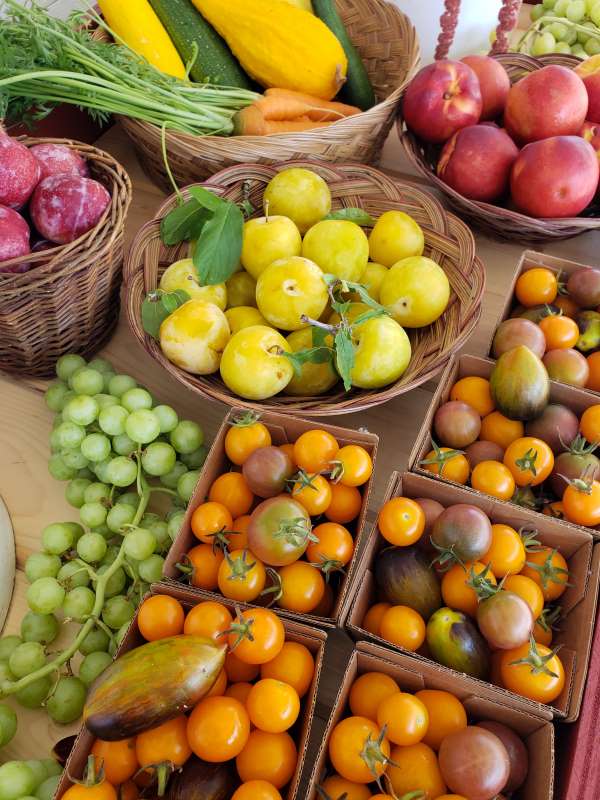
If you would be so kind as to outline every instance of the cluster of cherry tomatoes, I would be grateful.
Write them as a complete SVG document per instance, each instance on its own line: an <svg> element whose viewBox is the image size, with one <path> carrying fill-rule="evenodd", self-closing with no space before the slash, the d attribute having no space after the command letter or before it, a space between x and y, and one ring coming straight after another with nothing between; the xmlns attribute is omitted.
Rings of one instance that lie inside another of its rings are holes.
<svg viewBox="0 0 600 800"><path fill-rule="evenodd" d="M326 430L312 429L301 434L293 444L274 445L268 428L253 416L244 416L230 427L225 438L225 451L233 467L213 481L207 500L194 509L190 526L199 543L187 553L183 569L188 572L191 585L206 591L217 591L230 600L249 603L271 602L290 612L330 617L335 599L331 576L343 572L353 557L355 542L349 526L357 519L363 506L362 486L369 480L373 469L372 457L362 446L352 444L341 447L333 435Z"/></svg>
<svg viewBox="0 0 600 800"><path fill-rule="evenodd" d="M194 756L207 764L221 765L229 772L228 785L233 785L231 800L281 800L280 790L290 782L296 770L298 754L294 727L302 712L302 704L313 683L315 661L312 653L303 643L287 640L284 625L274 612L261 607L234 614L223 604L212 601L199 603L186 613L182 605L172 596L158 594L147 598L140 607L138 614L138 629L147 642L182 634L205 637L229 646L224 666L208 694L197 704L188 716L182 714L133 738L119 741L95 741L91 753L103 762L106 781L113 786L121 786L128 794L121 793L121 800L135 800L137 792L136 782L147 785L158 765L170 764L172 769L180 769Z"/></svg>
<svg viewBox="0 0 600 800"><path fill-rule="evenodd" d="M382 538L393 547L386 547L377 554L374 569L380 601L371 606L362 621L363 629L409 651L417 651L447 666L490 681L537 702L550 703L561 694L565 683L564 669L556 650L551 649L554 626L560 618L561 608L556 604L569 585L569 566L559 550L538 542L536 531L518 530L505 523L492 523L486 514L475 505L460 503L445 507L432 498L394 497L384 504L379 514L378 525Z"/></svg>
<svg viewBox="0 0 600 800"><path fill-rule="evenodd" d="M490 800L501 793L516 791L526 780L529 762L528 750L518 735L506 725L488 719L469 726L467 712L459 699L447 691L424 689L413 694L402 690L390 675L375 671L362 673L354 682L349 693L348 714L333 728L329 738L328 749L331 772L322 782L319 792L328 800L391 800L402 797L427 798L431 800L467 800L473 797Z"/></svg>
<svg viewBox="0 0 600 800"><path fill-rule="evenodd" d="M579 417L568 407L560 403L550 403L538 417L525 423L508 418L495 409L488 380L478 375L460 378L451 388L449 401L441 405L436 412L433 426L434 448L419 462L422 468L449 481L464 485L469 484L474 489L501 500L511 500L516 503L577 524L589 527L600 525L600 461L594 452L600 440L600 404L591 405Z"/></svg>
<svg viewBox="0 0 600 800"><path fill-rule="evenodd" d="M542 360L552 380L600 391L600 270L589 267L577 269L563 282L560 274L546 267L537 266L527 270L520 275L515 286L515 298L518 304L513 310L511 316L499 325L494 338L492 350L495 357L520 344L527 346Z"/></svg>

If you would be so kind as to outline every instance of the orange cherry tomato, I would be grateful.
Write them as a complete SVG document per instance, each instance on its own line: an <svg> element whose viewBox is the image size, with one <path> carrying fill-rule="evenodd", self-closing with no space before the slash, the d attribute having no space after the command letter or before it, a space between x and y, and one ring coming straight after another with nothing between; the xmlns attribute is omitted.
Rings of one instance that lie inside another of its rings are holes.
<svg viewBox="0 0 600 800"><path fill-rule="evenodd" d="M512 474L517 485L521 487L539 485L551 474L554 464L554 456L550 446L540 439L526 436L516 440L509 445L504 455L504 463Z"/></svg>
<svg viewBox="0 0 600 800"><path fill-rule="evenodd" d="M286 443L278 446L284 453L286 453L294 465L297 466L295 461L294 450L294 445L290 443Z"/></svg>
<svg viewBox="0 0 600 800"><path fill-rule="evenodd" d="M385 613L391 606L391 604L386 602L380 602L371 607L364 616L362 623L362 628L367 631L375 635L379 636L380 634L381 621Z"/></svg>
<svg viewBox="0 0 600 800"><path fill-rule="evenodd" d="M232 616L228 609L221 603L214 601L204 601L193 607L188 613L185 619L183 630L184 634L189 635L203 636L218 642L223 640L223 633L228 630L233 620Z"/></svg>
<svg viewBox="0 0 600 800"><path fill-rule="evenodd" d="M190 715L187 726L188 741L193 752L201 759L213 763L221 763L236 757L243 749L247 742L250 734L250 720L246 708L235 698L221 696L205 698L198 703Z"/></svg>
<svg viewBox="0 0 600 800"><path fill-rule="evenodd" d="M480 462L474 468L471 475L471 486L475 490L502 500L509 500L513 496L515 489L515 481L509 468L502 463L497 461L488 460Z"/></svg>
<svg viewBox="0 0 600 800"><path fill-rule="evenodd" d="M215 590L218 585L218 570L224 558L223 552L220 548L216 548L209 544L202 543L189 550L185 557L191 568L190 579L190 584L195 587L211 591Z"/></svg>
<svg viewBox="0 0 600 800"><path fill-rule="evenodd" d="M482 424L480 434L480 439L493 442L506 450L510 444L524 435L524 427L523 422L507 418L498 411L494 411L482 418Z"/></svg>
<svg viewBox="0 0 600 800"><path fill-rule="evenodd" d="M114 787L105 779L100 782L91 786L87 786L78 784L74 784L67 789L63 796L69 800L117 800L117 793Z"/></svg>
<svg viewBox="0 0 600 800"><path fill-rule="evenodd" d="M311 613L319 604L324 596L325 588L325 581L321 572L318 568L307 562L299 560L288 565L281 567L278 571L281 584L281 596L276 603L282 608L297 613Z"/></svg>
<svg viewBox="0 0 600 800"><path fill-rule="evenodd" d="M579 329L577 323L568 316L553 314L543 318L539 323L539 326L545 335L546 341L547 350L571 348L575 345L579 337Z"/></svg>
<svg viewBox="0 0 600 800"><path fill-rule="evenodd" d="M244 783L253 780L263 780L269 782L279 790L291 780L297 765L297 748L292 738L287 732L279 733L270 733L256 729L251 732L247 744L236 759L236 765L239 776Z"/></svg>
<svg viewBox="0 0 600 800"><path fill-rule="evenodd" d="M396 746L392 749L390 757L393 762L388 769L387 774L395 794L401 797L406 794L419 789L425 793L427 798L437 798L446 792L446 787L439 768L436 753L422 741L416 744L404 747Z"/></svg>
<svg viewBox="0 0 600 800"><path fill-rule="evenodd" d="M250 424L234 424L229 428L225 437L225 452L230 461L238 466L242 465L252 452L258 448L270 446L272 441L270 433L266 426L257 421L251 422L250 417L246 417L246 421Z"/></svg>
<svg viewBox="0 0 600 800"><path fill-rule="evenodd" d="M249 694L253 687L253 684L246 682L238 682L228 686L224 694L228 697L231 697L237 700L243 705L245 706Z"/></svg>
<svg viewBox="0 0 600 800"><path fill-rule="evenodd" d="M305 645L296 642L286 641L278 655L260 666L260 674L263 679L270 678L286 682L294 688L301 699L307 693L312 683L315 668L314 659L311 653Z"/></svg>
<svg viewBox="0 0 600 800"><path fill-rule="evenodd" d="M489 381L483 378L476 376L468 376L457 381L453 386L450 393L450 399L454 401L461 401L466 403L473 408L483 417L491 413L495 409L495 404L492 398Z"/></svg>
<svg viewBox="0 0 600 800"><path fill-rule="evenodd" d="M367 741L378 741L380 734L380 730L377 724L369 718L358 716L350 716L340 721L333 729L330 735L328 747L330 760L333 767L339 775L353 782L365 784L372 782L374 778L373 773L363 757L364 748ZM385 770L390 753L390 746L386 737L382 739L380 746L383 757L383 761L373 761L371 766L377 776L382 775Z"/></svg>
<svg viewBox="0 0 600 800"><path fill-rule="evenodd" d="M204 697L209 697L220 696L224 695L228 684L226 670L223 668L219 673L215 682L208 693Z"/></svg>
<svg viewBox="0 0 600 800"><path fill-rule="evenodd" d="M562 501L557 501L546 504L543 509L543 514L558 519L565 519L564 507Z"/></svg>
<svg viewBox="0 0 600 800"><path fill-rule="evenodd" d="M535 623L533 633L534 640L539 644L550 647L553 639L553 631L551 627L543 627L538 619Z"/></svg>
<svg viewBox="0 0 600 800"><path fill-rule="evenodd" d="M357 518L360 513L362 506L362 496L359 489L339 483L337 484L331 484L331 501L325 513L325 517L329 520L341 524L346 524Z"/></svg>
<svg viewBox="0 0 600 800"><path fill-rule="evenodd" d="M544 267L534 267L523 272L517 280L515 287L515 295L519 303L527 308L539 305L552 304L556 297L558 292L558 281L555 273Z"/></svg>
<svg viewBox="0 0 600 800"><path fill-rule="evenodd" d="M558 295L553 302L553 305L557 307L565 317L575 318L580 309L573 299L568 295Z"/></svg>
<svg viewBox="0 0 600 800"><path fill-rule="evenodd" d="M223 504L211 501L202 504L196 508L191 517L191 527L194 534L200 541L210 544L214 543L214 537L218 532L231 530L233 523L233 519L229 510Z"/></svg>
<svg viewBox="0 0 600 800"><path fill-rule="evenodd" d="M589 443L600 443L600 403L587 408L582 415L580 419L580 431Z"/></svg>
<svg viewBox="0 0 600 800"><path fill-rule="evenodd" d="M117 741L107 741L96 739L90 752L96 757L98 767L102 763L105 778L110 784L117 785L127 782L136 772L139 768L136 752L135 738L129 738Z"/></svg>
<svg viewBox="0 0 600 800"><path fill-rule="evenodd" d="M399 692L394 694L378 707L377 722L380 727L386 726L386 734L391 743L405 746L415 744L421 741L426 733L429 723L429 714L427 708L420 699L409 693Z"/></svg>
<svg viewBox="0 0 600 800"><path fill-rule="evenodd" d="M234 519L231 531L227 534L228 548L230 550L246 549L248 546L248 541L247 534L251 516L247 514Z"/></svg>
<svg viewBox="0 0 600 800"><path fill-rule="evenodd" d="M188 720L183 714L166 722L161 725L138 734L136 738L136 751L137 759L141 767L148 767L162 763L171 763L177 767L183 765L192 754L186 733Z"/></svg>
<svg viewBox="0 0 600 800"><path fill-rule="evenodd" d="M280 792L269 782L260 780L253 780L244 783L235 791L230 800L282 800Z"/></svg>
<svg viewBox="0 0 600 800"><path fill-rule="evenodd" d="M585 387L596 392L600 392L600 351L596 351L587 357L587 361L589 369L589 376Z"/></svg>
<svg viewBox="0 0 600 800"><path fill-rule="evenodd" d="M252 506L254 499L254 495L248 486L241 472L230 472L220 475L213 483L209 492L209 501L219 503L227 508L233 519L248 514Z"/></svg>
<svg viewBox="0 0 600 800"><path fill-rule="evenodd" d="M479 601L476 593L472 586L475 576L485 575L485 579L492 585L496 585L496 579L491 570L487 570L486 564L479 562L469 562L464 565L459 563L452 566L443 576L441 584L441 590L444 603L451 608L469 615L475 618Z"/></svg>
<svg viewBox="0 0 600 800"><path fill-rule="evenodd" d="M225 659L225 663L224 667L227 674L228 679L231 683L244 682L252 682L258 675L261 669L258 665L246 663L240 660L234 652L227 652Z"/></svg>
<svg viewBox="0 0 600 800"><path fill-rule="evenodd" d="M141 634L148 641L153 641L180 634L183 629L185 613L180 603L173 597L157 594L145 599L139 609L137 622Z"/></svg>
<svg viewBox="0 0 600 800"><path fill-rule="evenodd" d="M381 535L390 543L399 546L407 546L413 544L420 539L425 527L425 515L421 506L412 499L404 497L394 497L386 502L379 512L378 525Z"/></svg>
<svg viewBox="0 0 600 800"><path fill-rule="evenodd" d="M600 524L600 482L594 480L587 489L580 489L573 485L569 485L564 492L562 500L565 515L566 519L573 523L589 527L593 527Z"/></svg>
<svg viewBox="0 0 600 800"><path fill-rule="evenodd" d="M300 700L297 692L292 686L285 682L270 678L260 679L253 687L245 704L251 721L258 729L273 733L279 733L287 730L295 723L300 711Z"/></svg>
<svg viewBox="0 0 600 800"><path fill-rule="evenodd" d="M330 483L321 475L307 475L308 485L299 480L293 485L291 494L306 510L310 516L317 516L323 514L328 508L332 499L332 489Z"/></svg>
<svg viewBox="0 0 600 800"><path fill-rule="evenodd" d="M310 542L306 551L306 557L308 561L320 567L325 572L345 566L351 560L354 550L354 541L349 531L342 525L332 522L325 522L313 528L312 535L318 538L317 542Z"/></svg>
<svg viewBox="0 0 600 800"><path fill-rule="evenodd" d="M565 681L564 667L559 657L543 644L536 644L534 653L530 654L530 644L527 643L515 649L503 651L500 661L500 668L502 683L505 688L534 701L542 703L550 703L560 695L564 687ZM532 663L513 663L531 657Z"/></svg>
<svg viewBox="0 0 600 800"><path fill-rule="evenodd" d="M338 451L335 458L336 464L335 470L336 480L345 485L358 487L366 483L372 475L373 467L372 459L368 452L362 446L356 445L346 445Z"/></svg>
<svg viewBox="0 0 600 800"><path fill-rule="evenodd" d="M329 470L331 464L335 459L340 448L336 439L329 433L320 429L312 429L301 434L294 444L294 462L302 469L308 473L317 473Z"/></svg>
<svg viewBox="0 0 600 800"><path fill-rule="evenodd" d="M542 547L530 552L527 557L527 562L521 574L530 578L540 586L545 602L551 602L559 598L567 588L569 573L567 562L558 550L547 547Z"/></svg>
<svg viewBox="0 0 600 800"><path fill-rule="evenodd" d="M377 721L377 713L380 705L400 690L395 680L384 673L374 671L363 673L352 684L349 695L349 704L352 715L360 717L365 717L373 721Z"/></svg>
<svg viewBox="0 0 600 800"><path fill-rule="evenodd" d="M265 568L262 562L247 550L238 550L226 555L219 568L218 575L218 586L222 594L229 599L245 602L250 602L258 598L265 586L267 577Z"/></svg>
<svg viewBox="0 0 600 800"><path fill-rule="evenodd" d="M514 575L520 573L526 561L526 552L522 537L514 528L505 524L492 524L492 542L488 551L481 559L482 564L490 564L492 574L497 578L503 578L508 575Z"/></svg>
<svg viewBox="0 0 600 800"><path fill-rule="evenodd" d="M326 778L321 785L323 789L329 797L335 800L345 795L347 800L372 800L371 790L364 784L358 784L347 780L338 775L334 774Z"/></svg>
<svg viewBox="0 0 600 800"><path fill-rule="evenodd" d="M442 476L445 479L463 485L468 481L470 470L469 462L463 454L452 455L444 457L444 454L450 454L456 452L447 447L440 447L437 453L433 450L426 454L425 458L422 460L421 465L425 470L433 474Z"/></svg>
<svg viewBox="0 0 600 800"><path fill-rule="evenodd" d="M414 694L427 708L429 717L429 723L427 731L422 741L433 749L438 750L444 738L450 734L461 730L467 727L467 715L463 704L452 694L446 691L440 690L425 689L419 691Z"/></svg>
<svg viewBox="0 0 600 800"><path fill-rule="evenodd" d="M394 605L383 614L380 626L380 636L388 641L405 649L413 652L419 649L425 640L426 628L424 620L416 611L409 607L400 605Z"/></svg>
<svg viewBox="0 0 600 800"><path fill-rule="evenodd" d="M542 611L544 604L544 599L542 591L538 584L530 578L524 575L510 575L504 580L503 588L520 596L529 606L535 620L539 617Z"/></svg>
<svg viewBox="0 0 600 800"><path fill-rule="evenodd" d="M228 638L230 648L234 651L238 659L248 664L263 664L275 658L280 652L283 646L285 638L285 631L281 621L274 612L263 608L255 608L241 612L237 617L234 623L233 629Z"/></svg>

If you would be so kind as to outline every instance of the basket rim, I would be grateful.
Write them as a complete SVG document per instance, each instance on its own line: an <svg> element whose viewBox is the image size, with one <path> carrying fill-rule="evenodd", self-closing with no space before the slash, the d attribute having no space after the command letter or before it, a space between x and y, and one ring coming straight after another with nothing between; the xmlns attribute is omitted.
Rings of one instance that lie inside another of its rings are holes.
<svg viewBox="0 0 600 800"><path fill-rule="evenodd" d="M474 330L481 316L483 295L485 290L485 268L476 254L473 235L466 225L454 215L444 210L440 203L427 192L409 182L396 179L370 166L353 163L338 163L332 164L304 161L291 161L273 165L256 164L243 165L248 168L256 167L274 174L281 169L300 164L309 168L326 168L333 171L356 170L367 176L381 175L396 187L408 186L411 191L426 198L439 208L444 224L444 231L438 231L427 225L422 226L433 237L438 236L454 243L458 241L452 231L460 231L472 247L469 256L469 270L461 269L462 275L471 275L475 279L472 283L478 290L468 300L462 327L452 341L451 345L442 350L408 383L400 384L401 380L377 390L354 389L328 402L328 395L309 398L288 397L279 395L262 401L251 401L237 396L225 386L211 380L212 376L195 376L177 367L164 356L158 343L144 331L140 324L141 310L140 300L146 292L144 254L151 243L156 241L165 207L174 200L174 195L166 199L152 219L147 221L138 231L126 256L124 272L124 293L128 323L134 335L150 355L187 388L210 399L250 409L311 416L323 416L361 411L380 404L423 384L441 371L449 359L465 342ZM197 184L209 189L218 188L222 193L224 188L219 179L233 171L239 171L240 165L223 169L207 181ZM289 406L281 402L282 398L289 401ZM456 296L454 303L461 302Z"/></svg>

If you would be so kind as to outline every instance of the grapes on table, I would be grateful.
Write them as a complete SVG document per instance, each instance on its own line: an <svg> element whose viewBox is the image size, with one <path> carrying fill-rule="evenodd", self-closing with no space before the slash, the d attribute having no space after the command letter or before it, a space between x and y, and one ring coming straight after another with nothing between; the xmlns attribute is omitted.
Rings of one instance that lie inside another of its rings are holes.
<svg viewBox="0 0 600 800"><path fill-rule="evenodd" d="M543 0L531 7L530 15L531 25L526 35L522 37L517 49L535 56L546 55L552 53L570 54L583 59L600 53L600 0ZM63 402L62 387L52 387L46 402L58 405Z"/></svg>

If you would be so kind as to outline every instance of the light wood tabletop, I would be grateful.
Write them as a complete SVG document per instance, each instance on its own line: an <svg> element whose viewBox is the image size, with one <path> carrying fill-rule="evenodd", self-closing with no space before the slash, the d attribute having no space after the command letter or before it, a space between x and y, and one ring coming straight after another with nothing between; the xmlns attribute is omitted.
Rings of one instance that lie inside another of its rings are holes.
<svg viewBox="0 0 600 800"><path fill-rule="evenodd" d="M64 485L52 479L47 470L52 413L46 408L43 398L45 381L0 377L0 494L6 503L15 531L17 558L17 577L12 603L3 634L18 632L26 608L25 597L26 583L22 569L28 554L39 549L41 532L44 526L54 521L77 520L79 514L64 500ZM381 436L372 509L376 508L382 496L391 470L404 468L435 385L430 384L367 412L335 418L335 423L353 428L364 427ZM214 435L226 411L226 407L199 398L166 374L144 351L129 331L122 317L118 329L101 354L113 362L119 372L131 374L158 398L173 405L181 416L196 420L205 429L207 441ZM480 324L465 348L466 352L483 355L524 244L500 242L476 233L478 253L487 268L487 285ZM127 223L127 240L131 240L140 226L152 216L164 196L144 174L127 139L115 126L98 143L118 158L130 173L134 186L134 195ZM0 754L0 762L15 758L41 758L47 755L53 743L78 727L53 725L44 711L27 711L18 707L19 727L16 737ZM349 642L343 633L330 636L324 682L319 696L317 729L327 715L327 709L339 685L335 676L344 668ZM544 251L590 264L599 264L599 233L588 233L573 239L543 246ZM401 159L397 141L391 140L386 147L382 167L406 177L408 169Z"/></svg>

